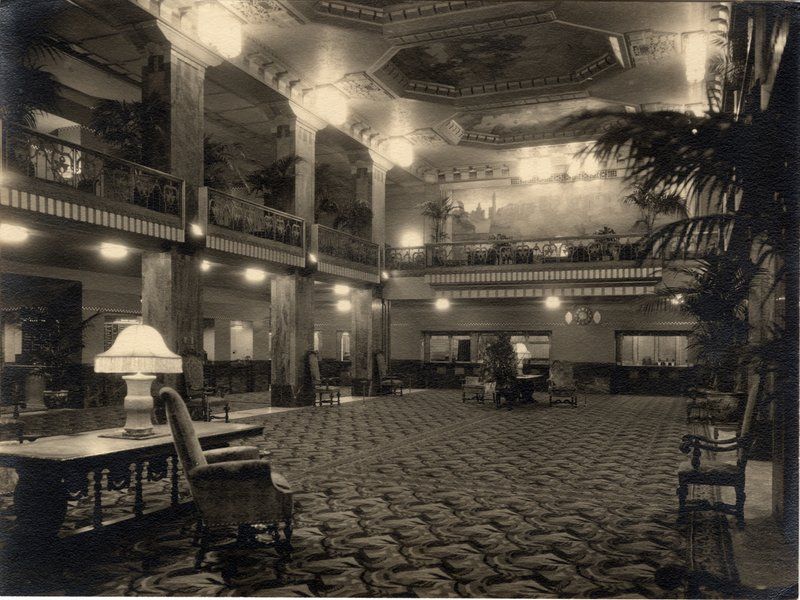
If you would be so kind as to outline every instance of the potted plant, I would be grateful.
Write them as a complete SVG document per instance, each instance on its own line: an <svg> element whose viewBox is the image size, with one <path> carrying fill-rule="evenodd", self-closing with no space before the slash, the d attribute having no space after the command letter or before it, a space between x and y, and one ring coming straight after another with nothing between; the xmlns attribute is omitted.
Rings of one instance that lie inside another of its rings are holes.
<svg viewBox="0 0 800 600"><path fill-rule="evenodd" d="M517 358L508 334L498 334L497 339L486 346L483 355L483 380L492 383L496 394L496 403L501 396L512 398L517 375Z"/></svg>

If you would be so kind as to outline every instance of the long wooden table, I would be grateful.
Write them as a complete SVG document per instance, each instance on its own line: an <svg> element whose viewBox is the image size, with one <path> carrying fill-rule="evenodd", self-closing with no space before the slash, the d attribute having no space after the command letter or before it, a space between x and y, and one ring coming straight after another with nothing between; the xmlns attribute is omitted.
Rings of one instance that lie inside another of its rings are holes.
<svg viewBox="0 0 800 600"><path fill-rule="evenodd" d="M0 442L0 466L15 468L19 478L14 494L14 504L16 516L15 538L28 540L35 539L37 544L56 539L67 512L68 500L94 495L94 506L92 524L95 529L103 528L102 497L104 473L108 490L134 489L134 501L130 518L143 517L145 509L142 493L142 480L156 481L171 475L171 506L178 506L178 463L169 427L164 424L153 427L160 436L142 440L110 438L101 436L119 433L119 429L98 430L72 435L45 437L29 443ZM263 425L196 422L194 426L203 449L225 446L231 441L263 434Z"/></svg>

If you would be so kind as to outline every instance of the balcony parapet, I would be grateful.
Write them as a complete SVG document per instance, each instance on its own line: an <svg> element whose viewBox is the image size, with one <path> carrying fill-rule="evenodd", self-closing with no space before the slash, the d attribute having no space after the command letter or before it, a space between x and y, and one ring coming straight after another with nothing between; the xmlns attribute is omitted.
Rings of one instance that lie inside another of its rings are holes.
<svg viewBox="0 0 800 600"><path fill-rule="evenodd" d="M301 218L212 188L201 188L201 197L207 194L207 208L208 230L206 241L208 249L294 266L301 267L305 266L305 221Z"/></svg>
<svg viewBox="0 0 800 600"><path fill-rule="evenodd" d="M324 273L372 283L380 283L381 246L371 241L345 232L321 225L315 223L312 245L319 254L319 271Z"/></svg>
<svg viewBox="0 0 800 600"><path fill-rule="evenodd" d="M178 241L184 240L186 205L185 182L180 178L21 126L2 123L2 170L4 177L0 202L5 206L102 226Z"/></svg>

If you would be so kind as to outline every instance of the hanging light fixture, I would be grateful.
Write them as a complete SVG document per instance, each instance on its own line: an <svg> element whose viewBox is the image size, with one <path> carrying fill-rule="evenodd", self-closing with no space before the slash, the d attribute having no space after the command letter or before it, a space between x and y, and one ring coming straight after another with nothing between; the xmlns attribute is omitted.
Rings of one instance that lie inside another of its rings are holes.
<svg viewBox="0 0 800 600"><path fill-rule="evenodd" d="M229 59L238 56L242 50L242 24L237 18L221 5L215 2L205 2L197 7L198 12L197 29L198 36L201 42L214 48L224 57Z"/></svg>
<svg viewBox="0 0 800 600"><path fill-rule="evenodd" d="M324 86L315 89L312 93L312 103L314 112L332 124L337 126L345 123L349 114L347 100L344 95L333 86Z"/></svg>
<svg viewBox="0 0 800 600"><path fill-rule="evenodd" d="M386 153L389 159L400 167L410 167L414 159L413 146L404 138L398 137L388 140L386 148Z"/></svg>

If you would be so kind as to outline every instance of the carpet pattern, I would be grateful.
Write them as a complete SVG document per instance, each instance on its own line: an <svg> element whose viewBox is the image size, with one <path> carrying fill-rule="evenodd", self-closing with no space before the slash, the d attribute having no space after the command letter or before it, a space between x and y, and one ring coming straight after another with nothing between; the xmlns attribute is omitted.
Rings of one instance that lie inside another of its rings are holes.
<svg viewBox="0 0 800 600"><path fill-rule="evenodd" d="M295 489L296 523L291 560L281 560L272 548L210 552L200 573L193 571L192 518L179 518L157 524L146 539L120 539L67 556L35 580L27 580L21 593L173 595L512 597L671 597L654 583L654 570L666 564L687 565L687 530L676 526L676 469L683 458L676 445L686 428L683 400L663 397L590 396L579 408L524 405L509 411L461 401L459 390L430 390L423 393L269 415L263 439L248 441L271 451L273 468L286 476ZM146 493L150 498L167 497L164 484L151 484ZM74 524L86 517L84 506L75 506L69 519ZM127 501L122 494L107 509Z"/></svg>

